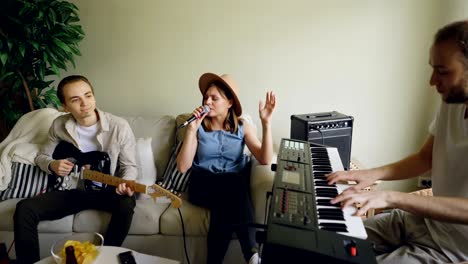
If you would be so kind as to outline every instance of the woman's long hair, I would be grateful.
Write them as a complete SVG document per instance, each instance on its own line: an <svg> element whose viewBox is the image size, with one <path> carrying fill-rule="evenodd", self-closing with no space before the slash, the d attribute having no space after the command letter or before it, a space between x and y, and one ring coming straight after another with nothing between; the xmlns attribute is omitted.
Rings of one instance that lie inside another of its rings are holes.
<svg viewBox="0 0 468 264"><path fill-rule="evenodd" d="M242 124L240 117L238 117L233 109L233 107L231 107L228 111L226 118L224 121L223 125L223 129L232 133L237 133L238 128L239 124ZM225 85L220 82L214 82L214 83L210 85L208 89L205 90L205 94L203 95L203 99L202 104L204 104L204 99L207 91L213 86L218 90L220 94L229 100L232 100L234 103L233 97L229 90L224 87L224 86ZM206 132L207 131L212 131L212 126L211 119L207 118L205 118L202 124Z"/></svg>

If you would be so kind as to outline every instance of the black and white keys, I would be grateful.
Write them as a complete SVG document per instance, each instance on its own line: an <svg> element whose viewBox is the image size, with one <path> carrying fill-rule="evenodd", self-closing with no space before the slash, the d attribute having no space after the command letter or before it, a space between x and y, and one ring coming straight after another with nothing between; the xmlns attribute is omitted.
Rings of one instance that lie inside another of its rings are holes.
<svg viewBox="0 0 468 264"><path fill-rule="evenodd" d="M311 166L313 181L313 187L315 195L315 205L318 224L318 228L346 235L363 239L367 239L367 234L363 225L361 218L353 215L356 210L355 206L343 208L339 205L330 204L330 200L332 199L349 187L349 185L343 184L338 184L328 185L325 175L335 171L343 170L343 166L340 159L337 148L317 147L312 146L310 149L311 153Z"/></svg>

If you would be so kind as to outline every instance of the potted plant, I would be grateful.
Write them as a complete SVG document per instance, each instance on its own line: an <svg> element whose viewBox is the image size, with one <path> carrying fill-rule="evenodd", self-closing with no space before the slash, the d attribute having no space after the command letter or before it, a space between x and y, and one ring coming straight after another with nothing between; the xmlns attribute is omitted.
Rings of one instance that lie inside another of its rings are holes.
<svg viewBox="0 0 468 264"><path fill-rule="evenodd" d="M4 139L15 123L24 113L43 107L58 107L59 103L51 76L59 76L61 70L67 70L67 64L71 63L75 68L74 57L81 54L78 48L78 43L84 38L84 33L79 23L78 8L72 3L66 1L50 0L2 0L0 11L0 120L4 129L0 133L0 141Z"/></svg>

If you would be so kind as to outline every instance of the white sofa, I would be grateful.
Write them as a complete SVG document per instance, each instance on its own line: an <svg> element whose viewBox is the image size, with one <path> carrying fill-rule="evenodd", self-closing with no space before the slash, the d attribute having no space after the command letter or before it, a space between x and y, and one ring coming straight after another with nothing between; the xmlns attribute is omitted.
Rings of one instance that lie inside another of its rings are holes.
<svg viewBox="0 0 468 264"><path fill-rule="evenodd" d="M181 222L178 210L169 206L169 204L156 202L151 199L137 200L135 212L129 234L123 243L124 247L143 253L169 258L186 263ZM110 216L108 213L91 210L87 210L55 221L44 221L39 224L39 232L41 257L49 256L49 250L53 242L60 238L73 233L92 232L105 233ZM169 158L174 139L174 135L176 124L176 118L172 116L155 116L153 117L125 117L129 122L137 138L144 137L151 137L153 154L158 176L162 176ZM183 221L185 226L187 249L191 263L205 263L206 255L206 237L209 221L209 211L191 204L185 198L180 209L183 216ZM252 166L251 183L252 199L256 214L256 223L264 223L266 192L271 191L274 174L268 165L260 165L253 159ZM13 243L13 216L16 204L21 199L8 199L0 202L0 243L6 243L7 248ZM239 264L244 262L238 241L233 238L225 259L225 263ZM16 258L14 248L10 251L10 258ZM41 133L43 137L46 132Z"/></svg>

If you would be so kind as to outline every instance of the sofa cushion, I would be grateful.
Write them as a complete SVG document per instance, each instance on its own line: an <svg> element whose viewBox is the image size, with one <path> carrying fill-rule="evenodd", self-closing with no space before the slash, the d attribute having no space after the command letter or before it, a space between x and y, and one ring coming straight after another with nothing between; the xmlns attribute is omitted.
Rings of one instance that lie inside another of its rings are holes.
<svg viewBox="0 0 468 264"><path fill-rule="evenodd" d="M157 203L151 199L146 200L137 200L132 222L129 232L129 234L140 235L145 235L156 234L159 232L160 216L167 208L169 204L161 203ZM110 218L110 213L94 210L85 210L76 214L73 225L73 232L98 232L104 234L107 229Z"/></svg>
<svg viewBox="0 0 468 264"><path fill-rule="evenodd" d="M62 233L71 232L72 228L73 219L73 215L69 215L61 219L50 221L41 221L38 226L39 233L43 232L44 233ZM16 208L16 204L23 199L11 199L4 201L0 202L0 213L1 217L0 226L0 230L5 231L14 231L13 216Z"/></svg>
<svg viewBox="0 0 468 264"><path fill-rule="evenodd" d="M185 199L183 200L183 206L179 208L181 212L184 224L185 232L186 236L205 236L207 233L210 219L209 216L209 210L201 207L195 206ZM175 208L169 207L162 215L160 221L160 230L161 234L165 235L169 235L182 236L182 226L180 216L178 210Z"/></svg>
<svg viewBox="0 0 468 264"><path fill-rule="evenodd" d="M174 116L169 116L146 117L141 116L137 117L127 117L123 116L129 123L133 131L136 138L143 138L152 137L152 147L155 163L159 176L162 176L170 155L171 148L174 142L175 120Z"/></svg>
<svg viewBox="0 0 468 264"><path fill-rule="evenodd" d="M0 193L0 200L3 200L15 198L25 198L32 197L44 192L48 191L49 176L37 166L33 165L16 162L12 162L12 178L9 184L8 183L8 188L1 192Z"/></svg>
<svg viewBox="0 0 468 264"><path fill-rule="evenodd" d="M182 124L186 121L191 117L192 113L181 113L183 114L179 114L176 118L176 127L178 127L177 134L177 141L180 142L184 140L185 133L187 128L187 126L181 128L179 128Z"/></svg>

